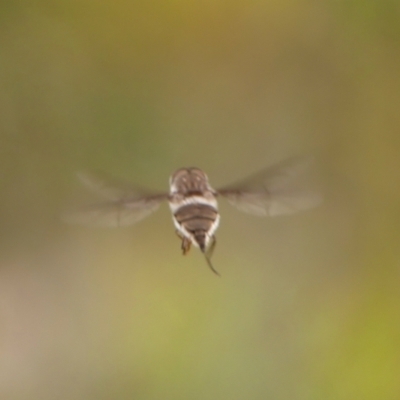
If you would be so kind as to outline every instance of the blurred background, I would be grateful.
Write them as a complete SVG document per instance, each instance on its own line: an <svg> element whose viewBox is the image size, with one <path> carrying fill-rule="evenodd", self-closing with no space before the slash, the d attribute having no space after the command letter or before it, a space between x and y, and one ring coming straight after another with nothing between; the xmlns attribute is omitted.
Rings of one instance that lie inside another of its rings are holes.
<svg viewBox="0 0 400 400"><path fill-rule="evenodd" d="M397 0L281 1L99 1L83 0L35 1L2 1L0 11L0 398L5 400L190 399L375 399L396 400L400 398L400 210L399 206L400 134L400 4ZM81 191L75 173L85 168L102 170L113 176L158 190L168 190L168 177L176 168L195 165L206 170L213 186L223 185L295 154L313 154L325 199L322 207L287 217L264 219L243 214L220 201L221 225L213 261L222 278L211 273L198 250L183 258L167 206L132 228L102 229L63 225L59 217Z"/></svg>

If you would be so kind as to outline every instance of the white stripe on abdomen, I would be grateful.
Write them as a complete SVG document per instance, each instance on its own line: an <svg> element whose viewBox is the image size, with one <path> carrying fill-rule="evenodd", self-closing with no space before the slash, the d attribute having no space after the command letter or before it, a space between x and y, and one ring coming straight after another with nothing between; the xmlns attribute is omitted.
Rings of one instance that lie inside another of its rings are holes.
<svg viewBox="0 0 400 400"><path fill-rule="evenodd" d="M181 207L192 204L199 204L208 205L216 209L217 210L218 209L217 200L214 198L207 198L203 196L192 196L188 197L184 197L181 201L175 203L172 201L168 202L172 213L175 214Z"/></svg>

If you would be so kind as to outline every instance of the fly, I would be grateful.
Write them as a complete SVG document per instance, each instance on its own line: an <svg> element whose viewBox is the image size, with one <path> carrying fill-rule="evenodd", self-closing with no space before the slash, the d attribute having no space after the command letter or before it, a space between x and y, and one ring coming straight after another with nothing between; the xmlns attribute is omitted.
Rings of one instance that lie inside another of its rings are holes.
<svg viewBox="0 0 400 400"><path fill-rule="evenodd" d="M270 167L232 185L215 190L210 184L207 175L199 168L181 168L171 175L169 183L170 189L168 193L155 193L104 177L100 174L82 172L77 175L85 186L102 197L104 201L67 214L64 219L68 222L89 225L113 227L131 225L146 217L158 209L164 201L168 201L177 234L181 240L181 247L183 254L187 254L192 244L199 249L204 255L208 265L215 274L219 275L212 264L211 259L216 243L215 233L220 223L217 198L223 197L239 210L258 216L274 216L294 213L298 211L315 207L321 202L321 195L317 192L305 189L298 185L296 178L307 170L312 160L303 158L292 158L279 164Z"/></svg>

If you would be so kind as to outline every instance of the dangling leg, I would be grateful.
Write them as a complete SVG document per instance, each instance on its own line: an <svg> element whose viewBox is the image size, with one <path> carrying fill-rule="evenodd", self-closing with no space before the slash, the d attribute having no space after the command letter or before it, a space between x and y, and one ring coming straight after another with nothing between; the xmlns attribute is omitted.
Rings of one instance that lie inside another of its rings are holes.
<svg viewBox="0 0 400 400"><path fill-rule="evenodd" d="M189 251L191 247L191 241L180 233L177 229L176 231L175 231L177 235L182 241L181 248L184 256L185 255L189 252Z"/></svg>
<svg viewBox="0 0 400 400"><path fill-rule="evenodd" d="M216 239L214 235L213 235L211 239L212 240L209 247L206 252L204 252L205 257L208 265L213 272L217 275L220 276L220 274L216 271L211 262L211 258L216 244Z"/></svg>
<svg viewBox="0 0 400 400"><path fill-rule="evenodd" d="M204 253L207 263L210 269L218 276L219 276L221 275L217 272L219 271L216 271L211 262L211 261L207 255L207 254Z"/></svg>
<svg viewBox="0 0 400 400"><path fill-rule="evenodd" d="M183 252L183 255L186 255L189 251L191 247L191 242L188 238L184 237L182 239L182 243L181 247Z"/></svg>
<svg viewBox="0 0 400 400"><path fill-rule="evenodd" d="M215 249L216 243L216 238L214 234L211 238L211 242L208 249L207 250L207 256L211 259L212 256Z"/></svg>

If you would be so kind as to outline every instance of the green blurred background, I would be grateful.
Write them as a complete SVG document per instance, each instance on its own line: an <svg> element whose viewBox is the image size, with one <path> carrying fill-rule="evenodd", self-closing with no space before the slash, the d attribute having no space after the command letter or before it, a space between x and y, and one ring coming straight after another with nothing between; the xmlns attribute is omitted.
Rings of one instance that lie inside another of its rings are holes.
<svg viewBox="0 0 400 400"><path fill-rule="evenodd" d="M110 399L301 399L398 400L400 396L400 187L400 4L397 0L259 1L99 1L83 0L35 1L2 1L0 8L0 399L63 399L85 400ZM196 165L207 172L213 186L223 185L293 154L315 154L326 202L320 208L289 217L259 219L240 213L221 201L221 224L213 261L223 278L214 277L197 250L182 258L167 206L135 227L107 230L62 225L58 217L80 190L74 173L82 168L99 169L112 175L160 190L167 190L169 174L179 167Z"/></svg>

